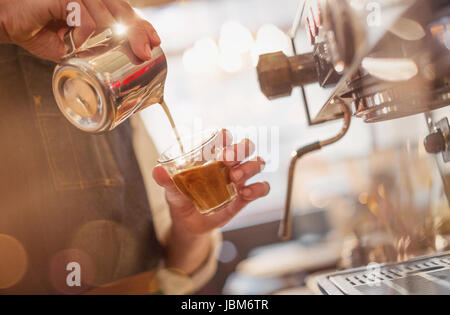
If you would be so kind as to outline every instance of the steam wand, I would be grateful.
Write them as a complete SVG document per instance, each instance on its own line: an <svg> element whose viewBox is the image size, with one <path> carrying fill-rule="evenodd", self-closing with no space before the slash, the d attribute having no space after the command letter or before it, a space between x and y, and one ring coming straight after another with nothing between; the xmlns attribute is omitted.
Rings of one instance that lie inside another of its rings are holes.
<svg viewBox="0 0 450 315"><path fill-rule="evenodd" d="M305 146L301 148L294 152L290 163L288 179L288 183L286 201L285 206L284 215L281 221L279 229L279 238L284 241L290 240L292 231L292 221L291 204L294 173L297 161L305 155L312 152L317 151L328 145L335 143L344 137L348 130L350 126L351 120L351 111L343 101L341 104L341 108L344 114L344 125L339 134L334 137L327 140L321 141L316 142Z"/></svg>

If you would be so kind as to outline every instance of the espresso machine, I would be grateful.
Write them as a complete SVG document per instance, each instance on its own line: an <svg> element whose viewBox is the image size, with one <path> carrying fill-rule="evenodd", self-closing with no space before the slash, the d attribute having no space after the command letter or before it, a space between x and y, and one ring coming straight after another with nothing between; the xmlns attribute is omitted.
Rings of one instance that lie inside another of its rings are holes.
<svg viewBox="0 0 450 315"><path fill-rule="evenodd" d="M290 163L285 207L279 233L282 240L289 240L291 236L291 200L294 193L293 183L296 166L303 156L337 142L345 136L353 119L361 119L368 123L375 123L417 115L421 115L429 133L423 135L423 147L434 159L439 172L443 193L447 198L444 211L450 212L450 85L450 4L447 0L302 0L289 34L294 54L288 57L281 51L260 56L257 70L261 90L267 98L273 99L291 95L293 88L300 89L308 126L320 125L330 121L342 120L343 126L338 135L303 146L294 152ZM450 294L450 252L444 250L417 257L410 257L369 268L364 266L321 276L318 281L319 289L326 294ZM305 85L316 84L331 91L328 98L316 115L312 116ZM309 40L297 43L297 36L304 26ZM296 54L306 47L310 47L308 53Z"/></svg>

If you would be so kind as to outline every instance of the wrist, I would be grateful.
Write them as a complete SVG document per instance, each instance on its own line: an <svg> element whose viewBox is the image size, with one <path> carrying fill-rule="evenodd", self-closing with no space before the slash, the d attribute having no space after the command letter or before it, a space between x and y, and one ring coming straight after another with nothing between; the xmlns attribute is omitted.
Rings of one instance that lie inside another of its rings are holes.
<svg viewBox="0 0 450 315"><path fill-rule="evenodd" d="M169 244L171 243L176 245L177 248L181 249L185 252L191 252L198 251L198 249L205 249L205 246L209 248L211 241L211 234L210 232L202 234L196 234L192 233L183 227L177 227L176 225L172 225L170 232Z"/></svg>
<svg viewBox="0 0 450 315"><path fill-rule="evenodd" d="M201 234L200 235L191 233L183 228L175 227L175 225L171 227L169 239L166 249L166 264L168 268L172 268L177 270L184 274L190 275L199 269L210 255L212 244L211 233Z"/></svg>
<svg viewBox="0 0 450 315"><path fill-rule="evenodd" d="M209 238L211 234L211 232L199 233L192 232L190 229L186 228L186 226L182 223L176 220L173 220L172 223L170 230L171 237L172 237L179 240L180 242L185 243L190 243L200 241L200 240Z"/></svg>

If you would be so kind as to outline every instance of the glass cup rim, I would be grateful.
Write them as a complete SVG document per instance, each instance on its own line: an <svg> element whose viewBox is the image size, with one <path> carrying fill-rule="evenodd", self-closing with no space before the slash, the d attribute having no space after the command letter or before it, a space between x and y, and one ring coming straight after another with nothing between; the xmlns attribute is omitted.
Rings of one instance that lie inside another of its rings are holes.
<svg viewBox="0 0 450 315"><path fill-rule="evenodd" d="M157 162L162 165L173 162L173 161L184 158L202 149L207 145L211 143L220 133L220 129L216 128L209 128L211 129L206 129L202 131L189 136L181 137L180 140L187 139L191 139L195 137L204 133L210 134L210 136L200 144L194 147L188 151L182 154L176 156L172 158L168 158L164 159L163 156L175 146L178 146L178 142L171 145L165 150L161 153L159 158L158 158Z"/></svg>

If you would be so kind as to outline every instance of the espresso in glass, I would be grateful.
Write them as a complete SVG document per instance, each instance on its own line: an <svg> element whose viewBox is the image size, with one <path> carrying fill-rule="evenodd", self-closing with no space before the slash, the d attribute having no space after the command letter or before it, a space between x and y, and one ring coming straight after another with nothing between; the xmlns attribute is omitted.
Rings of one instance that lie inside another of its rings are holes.
<svg viewBox="0 0 450 315"><path fill-rule="evenodd" d="M173 180L178 189L187 197L191 200L199 212L203 214L212 214L222 209L236 198L237 194L235 184L231 181L229 168L224 164L222 160L224 146L222 132L217 130L209 130L193 136L180 138L178 143L172 146L161 155L159 162L166 170Z"/></svg>

